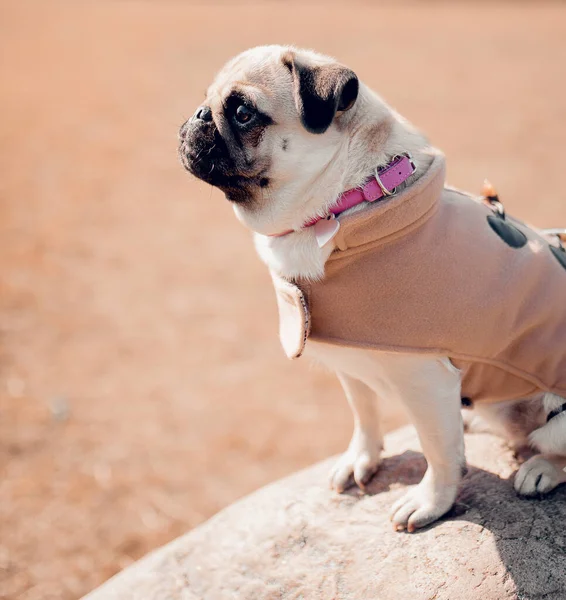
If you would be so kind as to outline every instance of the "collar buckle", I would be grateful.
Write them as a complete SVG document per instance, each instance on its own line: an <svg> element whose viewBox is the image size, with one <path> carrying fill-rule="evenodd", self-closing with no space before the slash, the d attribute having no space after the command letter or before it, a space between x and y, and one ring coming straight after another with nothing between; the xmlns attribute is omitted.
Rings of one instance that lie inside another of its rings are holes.
<svg viewBox="0 0 566 600"><path fill-rule="evenodd" d="M387 189L380 177L380 172L377 166L374 172L374 177L384 197L389 197L395 194L397 190L397 186L390 190ZM412 168L412 172L411 175L415 173L417 167L410 153L404 151L404 153L395 155L391 160L386 167L382 169L382 172L389 168L393 164L404 157L408 159Z"/></svg>
<svg viewBox="0 0 566 600"><path fill-rule="evenodd" d="M389 191L385 186L381 180L379 174L377 166L374 173L374 177L376 181L384 196L388 197L394 195L396 191L396 187Z"/></svg>

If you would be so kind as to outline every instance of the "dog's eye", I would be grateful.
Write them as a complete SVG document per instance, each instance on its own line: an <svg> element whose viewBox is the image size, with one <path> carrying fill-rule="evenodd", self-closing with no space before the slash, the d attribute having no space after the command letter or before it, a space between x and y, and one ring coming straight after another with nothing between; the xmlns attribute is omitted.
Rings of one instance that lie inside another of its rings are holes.
<svg viewBox="0 0 566 600"><path fill-rule="evenodd" d="M248 123L254 116L254 112L248 107L242 104L237 107L235 114L235 118L238 123L243 124Z"/></svg>

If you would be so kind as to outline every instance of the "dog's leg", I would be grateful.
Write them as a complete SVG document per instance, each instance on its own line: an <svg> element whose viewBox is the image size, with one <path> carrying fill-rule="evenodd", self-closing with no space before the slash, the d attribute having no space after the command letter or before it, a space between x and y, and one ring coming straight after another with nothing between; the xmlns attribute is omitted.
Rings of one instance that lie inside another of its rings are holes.
<svg viewBox="0 0 566 600"><path fill-rule="evenodd" d="M532 496L546 494L562 483L566 483L566 457L557 455L547 454L538 454L523 463L516 474L514 486L518 494L525 496Z"/></svg>
<svg viewBox="0 0 566 600"><path fill-rule="evenodd" d="M472 417L471 422L464 420L464 424L468 426L466 430L473 433L480 432L489 432L506 439L509 445L517 450L525 448L529 443L529 435L536 428L545 423L546 415L550 409L545 412L543 408L542 393L531 398L493 403L480 403L475 405L473 411L462 411L471 413Z"/></svg>
<svg viewBox="0 0 566 600"><path fill-rule="evenodd" d="M330 481L331 487L340 493L355 482L362 490L375 473L381 461L381 455L383 444L376 394L364 383L339 372L338 377L342 385L354 416L354 430L351 441L347 450L340 458L331 472Z"/></svg>
<svg viewBox="0 0 566 600"><path fill-rule="evenodd" d="M410 366L411 371L399 374L393 382L409 412L415 425L428 466L427 470L421 482L394 504L391 514L391 519L396 529L411 532L436 520L450 509L456 497L458 486L465 468L463 426L461 413L460 374L446 359L433 359L425 357L414 357Z"/></svg>

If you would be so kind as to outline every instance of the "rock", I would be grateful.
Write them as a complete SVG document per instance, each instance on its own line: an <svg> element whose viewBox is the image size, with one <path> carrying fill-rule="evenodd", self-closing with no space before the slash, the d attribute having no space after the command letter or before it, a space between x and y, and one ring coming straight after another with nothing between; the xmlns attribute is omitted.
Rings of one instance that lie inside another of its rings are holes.
<svg viewBox="0 0 566 600"><path fill-rule="evenodd" d="M499 439L487 434L466 435L469 468L454 509L441 521L415 534L394 533L388 518L389 507L404 491L405 486L417 483L426 469L413 428L403 428L386 437L387 456L364 496L356 488L341 496L327 488L327 473L333 461L325 461L264 488L235 503L199 527L133 565L87 596L84 600L374 600L562 600L566 599L566 492L560 488L545 499L526 500L516 497L511 480L517 465L512 454Z"/></svg>

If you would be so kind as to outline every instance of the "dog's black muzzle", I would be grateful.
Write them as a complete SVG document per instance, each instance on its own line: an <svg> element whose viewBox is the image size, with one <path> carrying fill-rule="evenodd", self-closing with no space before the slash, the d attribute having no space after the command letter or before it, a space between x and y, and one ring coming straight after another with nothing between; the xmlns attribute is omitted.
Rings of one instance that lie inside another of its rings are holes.
<svg viewBox="0 0 566 600"><path fill-rule="evenodd" d="M182 125L179 131L179 157L185 169L203 181L221 189L229 200L236 202L247 202L252 198L254 186L263 186L263 182L268 180L259 173L250 172L250 165L236 163L231 154L213 119L211 109L205 106L198 109L193 116Z"/></svg>
<svg viewBox="0 0 566 600"><path fill-rule="evenodd" d="M218 130L212 118L212 113L209 107L200 107L193 116L182 125L179 131L179 156L184 167L195 176L210 184L218 186L229 170L231 161L227 147Z"/></svg>

